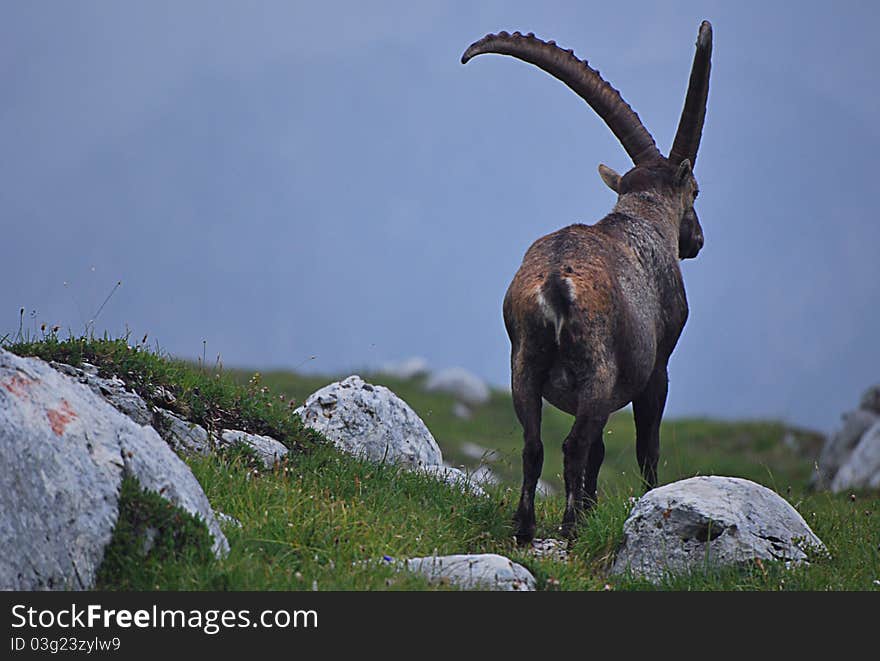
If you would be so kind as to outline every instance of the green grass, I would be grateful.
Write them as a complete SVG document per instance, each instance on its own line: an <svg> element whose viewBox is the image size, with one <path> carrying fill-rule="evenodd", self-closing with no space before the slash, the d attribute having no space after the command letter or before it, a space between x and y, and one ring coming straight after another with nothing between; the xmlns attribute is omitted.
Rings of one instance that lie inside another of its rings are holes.
<svg viewBox="0 0 880 661"><path fill-rule="evenodd" d="M489 498L475 497L391 465L362 461L340 454L291 415L292 405L334 378L308 377L280 371L260 375L228 369L218 376L215 369L179 362L118 340L49 340L6 345L17 353L73 362L88 360L107 374L117 374L150 399L159 384L175 393L178 410L215 429L234 421L239 428L272 434L297 451L270 472L259 468L245 452L187 459L214 507L238 519L243 527L225 526L232 551L222 560L204 557L200 543L179 547L172 536L145 555L131 542L148 503L130 484L120 537L102 570L102 587L109 589L351 590L440 589L417 576L396 572L380 559L446 553L497 552L523 564L535 574L540 589L555 590L872 590L880 576L880 498L877 494L808 493L806 485L821 438L776 422L726 422L702 419L665 421L662 432L661 482L702 474L739 475L767 485L789 499L828 547L830 557L812 557L810 566L787 569L775 563L753 563L743 567L700 571L657 585L607 574L633 495L639 495L631 415L624 411L614 416L606 431L607 456L600 477L600 504L580 525L580 534L567 562L536 558L512 545L510 524L518 489L520 434L507 393L499 391L467 421L452 416L450 396L425 393L419 380L402 381L363 373L368 380L391 387L423 417L449 460L472 467L479 463L465 452L468 442L492 451L488 458L502 483L489 488ZM545 410L546 478L558 486L562 443L571 418L549 407ZM538 501L538 537L555 536L563 507L562 496L556 495Z"/></svg>
<svg viewBox="0 0 880 661"><path fill-rule="evenodd" d="M125 477L122 482L119 498L119 517L96 579L96 589L145 590L163 580L170 568L180 565L200 566L210 564L212 539L206 527L200 521L184 510L173 505L156 493L143 490L135 478Z"/></svg>

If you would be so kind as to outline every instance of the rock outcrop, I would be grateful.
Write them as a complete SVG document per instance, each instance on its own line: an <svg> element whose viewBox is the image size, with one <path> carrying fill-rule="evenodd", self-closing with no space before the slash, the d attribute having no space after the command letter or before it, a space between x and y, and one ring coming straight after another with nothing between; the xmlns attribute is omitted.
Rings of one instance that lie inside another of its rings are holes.
<svg viewBox="0 0 880 661"><path fill-rule="evenodd" d="M831 491L838 493L844 491L865 489L880 490L880 419L864 432L846 460L836 473L830 484Z"/></svg>
<svg viewBox="0 0 880 661"><path fill-rule="evenodd" d="M0 348L0 589L91 589L119 515L118 498L123 477L134 477L142 488L153 491L202 520L213 537L213 550L218 557L228 551L228 545L205 495L189 469L150 426L137 424L94 392L90 385L58 371L39 359L18 357Z"/></svg>
<svg viewBox="0 0 880 661"><path fill-rule="evenodd" d="M813 476L812 487L819 489L829 489L834 492L863 489L880 489L880 383L868 389L863 395L858 409L842 414L842 427L830 436L823 447L817 463L817 469Z"/></svg>

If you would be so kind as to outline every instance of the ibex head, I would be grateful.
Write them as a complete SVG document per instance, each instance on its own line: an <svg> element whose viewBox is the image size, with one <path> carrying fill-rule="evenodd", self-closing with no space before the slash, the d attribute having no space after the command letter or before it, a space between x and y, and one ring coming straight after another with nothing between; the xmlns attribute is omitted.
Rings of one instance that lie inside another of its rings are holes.
<svg viewBox="0 0 880 661"><path fill-rule="evenodd" d="M566 84L592 107L618 139L634 163L634 167L622 176L605 165L599 165L599 173L604 182L620 196L647 191L659 192L672 202L679 230L679 258L695 258L703 244L703 232L693 205L699 190L693 172L705 117L711 64L712 30L709 21L703 21L699 30L687 94L674 142L668 157L662 156L653 138L634 111L614 88L583 60L576 59L572 50L563 50L552 41L544 42L530 33L524 36L518 32L491 34L471 45L462 56L462 64L479 54L492 53L509 55L533 64Z"/></svg>

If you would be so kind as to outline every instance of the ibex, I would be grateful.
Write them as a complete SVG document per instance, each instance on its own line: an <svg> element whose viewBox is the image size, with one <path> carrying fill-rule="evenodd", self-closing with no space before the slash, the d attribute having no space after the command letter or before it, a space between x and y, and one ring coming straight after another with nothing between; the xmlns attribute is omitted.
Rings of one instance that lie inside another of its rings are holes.
<svg viewBox="0 0 880 661"><path fill-rule="evenodd" d="M530 543L535 533L534 495L543 464L541 432L542 398L576 418L563 444L566 501L561 534L572 539L580 515L596 503L598 473L604 458L603 429L611 413L632 401L636 428L636 454L646 489L655 488L658 479L659 429L667 395L667 365L689 313L678 259L694 258L703 245L703 233L693 206L699 189L692 172L701 138L708 94L712 40L712 27L706 20L700 26L687 95L670 156L664 157L635 112L597 71L551 41L545 43L531 34L491 34L471 45L462 56L462 64L485 52L509 55L535 65L572 88L604 120L635 164L623 177L600 163L599 176L619 196L613 211L594 225L574 224L538 239L528 250L504 298L503 316L511 344L512 393L515 412L524 430L523 480L519 504L513 521L518 543Z"/></svg>

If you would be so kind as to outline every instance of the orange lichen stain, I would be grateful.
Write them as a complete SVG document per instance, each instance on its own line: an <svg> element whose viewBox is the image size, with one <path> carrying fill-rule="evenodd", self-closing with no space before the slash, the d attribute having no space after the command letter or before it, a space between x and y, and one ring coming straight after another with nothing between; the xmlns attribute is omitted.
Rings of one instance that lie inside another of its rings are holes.
<svg viewBox="0 0 880 661"><path fill-rule="evenodd" d="M35 381L24 377L19 374L15 374L10 378L1 384L4 388L12 394L18 397L23 397L28 394L28 391Z"/></svg>
<svg viewBox="0 0 880 661"><path fill-rule="evenodd" d="M52 430L57 436L61 436L69 423L78 417L75 411L74 412L67 401L68 400L62 399L60 409L47 409L47 414Z"/></svg>

